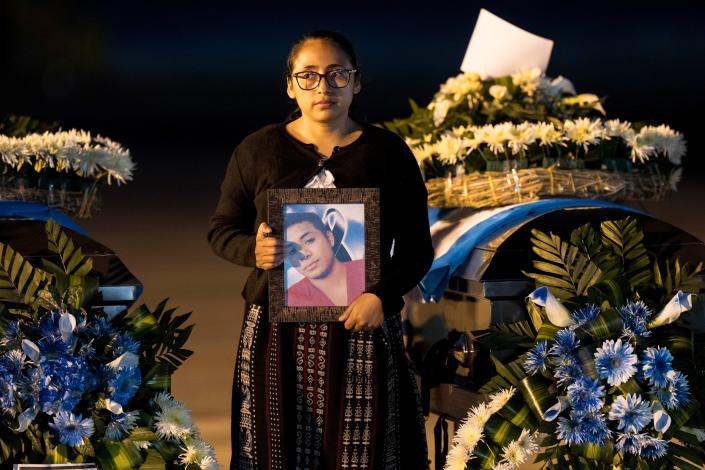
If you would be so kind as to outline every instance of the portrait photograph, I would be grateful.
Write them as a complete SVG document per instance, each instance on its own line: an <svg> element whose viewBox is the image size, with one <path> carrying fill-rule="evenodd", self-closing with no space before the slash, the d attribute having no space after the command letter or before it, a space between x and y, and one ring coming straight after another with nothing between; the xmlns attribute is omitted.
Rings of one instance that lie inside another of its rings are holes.
<svg viewBox="0 0 705 470"><path fill-rule="evenodd" d="M373 281L379 268L378 239L377 203L374 189L337 188L331 189L269 190L270 223L276 236L281 237L285 244L285 258L281 268L270 270L270 302L273 306L273 321L315 321L322 318L336 319Z"/></svg>

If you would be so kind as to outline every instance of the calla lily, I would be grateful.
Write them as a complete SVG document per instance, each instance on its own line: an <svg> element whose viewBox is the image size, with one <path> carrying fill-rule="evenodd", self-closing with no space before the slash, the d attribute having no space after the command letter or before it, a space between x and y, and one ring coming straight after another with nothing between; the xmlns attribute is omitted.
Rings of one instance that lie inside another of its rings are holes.
<svg viewBox="0 0 705 470"><path fill-rule="evenodd" d="M26 431L28 427L33 421L36 417L38 413L38 407L32 407L27 409L18 416L19 426L16 431L21 433Z"/></svg>
<svg viewBox="0 0 705 470"><path fill-rule="evenodd" d="M686 294L679 290L678 293L674 296L649 325L650 328L661 326L675 322L679 318L681 314L692 309L694 294Z"/></svg>
<svg viewBox="0 0 705 470"><path fill-rule="evenodd" d="M114 369L125 368L137 367L139 363L139 357L133 353L129 352L126 352L120 356L106 365Z"/></svg>
<svg viewBox="0 0 705 470"><path fill-rule="evenodd" d="M574 86L571 81L564 77L560 75L551 81L551 86L555 88L559 91L566 94L575 95L576 91Z"/></svg>
<svg viewBox="0 0 705 470"><path fill-rule="evenodd" d="M124 412L121 404L115 401L106 398L105 400L104 398L104 405L105 409L108 409L112 413L116 415L122 414Z"/></svg>
<svg viewBox="0 0 705 470"><path fill-rule="evenodd" d="M549 290L547 287L543 286L538 288L528 296L529 300L535 304L544 307L549 321L554 325L563 328L568 327L571 323L570 311L558 301Z"/></svg>
<svg viewBox="0 0 705 470"><path fill-rule="evenodd" d="M543 419L546 421L553 421L561 412L569 407L570 403L569 398L561 396L557 403L544 412Z"/></svg>
<svg viewBox="0 0 705 470"><path fill-rule="evenodd" d="M666 412L661 404L657 399L652 402L653 415L653 419L654 427L656 431L662 433L666 432L669 428L672 421L670 415Z"/></svg>
<svg viewBox="0 0 705 470"><path fill-rule="evenodd" d="M67 344L72 336L77 324L76 319L71 313L67 312L63 312L59 320L59 330L63 341Z"/></svg>
<svg viewBox="0 0 705 470"><path fill-rule="evenodd" d="M33 342L23 338L21 347L23 351L31 360L38 363L41 356L39 347Z"/></svg>

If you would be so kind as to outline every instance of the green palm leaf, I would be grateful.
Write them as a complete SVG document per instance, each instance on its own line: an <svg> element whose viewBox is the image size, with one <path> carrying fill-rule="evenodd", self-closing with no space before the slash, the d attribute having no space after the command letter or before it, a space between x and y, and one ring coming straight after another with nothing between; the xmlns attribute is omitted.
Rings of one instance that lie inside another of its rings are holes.
<svg viewBox="0 0 705 470"><path fill-rule="evenodd" d="M80 247L76 247L70 237L66 235L58 224L54 220L49 219L46 224L45 228L48 240L48 248L59 256L62 264L62 268L65 273L70 276L86 276L92 269L92 259L88 258L84 256Z"/></svg>
<svg viewBox="0 0 705 470"><path fill-rule="evenodd" d="M533 261L533 266L540 272L523 274L536 280L537 284L546 286L559 299L566 300L585 295L588 289L603 278L602 270L592 261L588 257L581 253L578 247L563 241L559 236L552 233L546 234L533 228L532 232L532 250L542 259Z"/></svg>
<svg viewBox="0 0 705 470"><path fill-rule="evenodd" d="M600 224L603 243L611 249L621 262L623 275L627 278L632 288L648 283L652 280L651 265L648 255L643 243L644 236L635 219L629 217L623 220L605 221Z"/></svg>
<svg viewBox="0 0 705 470"><path fill-rule="evenodd" d="M10 246L0 242L0 299L11 302L23 303L31 306L35 301L37 293L41 290L46 283L49 277L46 273L32 266L22 255L17 252Z"/></svg>
<svg viewBox="0 0 705 470"><path fill-rule="evenodd" d="M602 279L613 279L618 276L620 269L620 261L610 248L603 243L600 234L588 223L574 230L571 234L570 242L578 248L580 252L601 269L603 274Z"/></svg>

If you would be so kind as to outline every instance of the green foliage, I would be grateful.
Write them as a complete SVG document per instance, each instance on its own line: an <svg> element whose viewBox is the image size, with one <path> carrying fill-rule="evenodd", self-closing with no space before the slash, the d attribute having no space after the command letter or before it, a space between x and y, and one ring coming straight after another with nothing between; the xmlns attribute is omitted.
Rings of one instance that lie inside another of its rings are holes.
<svg viewBox="0 0 705 470"><path fill-rule="evenodd" d="M622 220L602 222L600 226L603 244L611 248L620 261L622 268L620 274L627 278L632 289L650 282L652 277L649 258L643 243L643 231L639 228L636 220L629 217Z"/></svg>

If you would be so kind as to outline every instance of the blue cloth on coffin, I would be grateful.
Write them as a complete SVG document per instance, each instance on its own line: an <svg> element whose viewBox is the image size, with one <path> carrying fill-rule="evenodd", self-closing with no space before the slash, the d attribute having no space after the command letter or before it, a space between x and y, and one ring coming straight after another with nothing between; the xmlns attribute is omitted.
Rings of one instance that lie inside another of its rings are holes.
<svg viewBox="0 0 705 470"><path fill-rule="evenodd" d="M63 227L67 228L83 236L89 236L87 231L62 212L58 210L50 208L43 204L21 201L16 201L0 201L0 218L15 217L46 221L50 218Z"/></svg>
<svg viewBox="0 0 705 470"><path fill-rule="evenodd" d="M424 302L432 302L439 301L448 285L450 277L463 274L470 255L477 245L490 238L494 238L510 228L547 213L566 208L589 207L621 209L635 213L644 214L644 212L615 203L599 200L573 199L544 199L510 207L493 215L473 226L459 237L444 254L434 260L430 270L418 285ZM431 226L444 218L444 215L456 209L447 209L429 208L429 221Z"/></svg>

